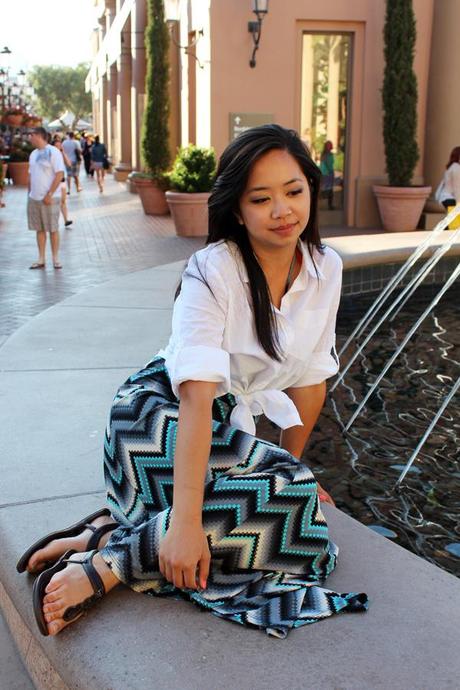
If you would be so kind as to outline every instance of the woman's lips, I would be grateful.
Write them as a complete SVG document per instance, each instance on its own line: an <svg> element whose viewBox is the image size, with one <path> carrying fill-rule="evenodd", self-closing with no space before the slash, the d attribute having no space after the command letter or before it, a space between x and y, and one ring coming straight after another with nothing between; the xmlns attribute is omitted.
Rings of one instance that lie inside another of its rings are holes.
<svg viewBox="0 0 460 690"><path fill-rule="evenodd" d="M292 224L280 226L276 228L273 228L272 231L280 233L287 233L297 225L297 223L294 223Z"/></svg>

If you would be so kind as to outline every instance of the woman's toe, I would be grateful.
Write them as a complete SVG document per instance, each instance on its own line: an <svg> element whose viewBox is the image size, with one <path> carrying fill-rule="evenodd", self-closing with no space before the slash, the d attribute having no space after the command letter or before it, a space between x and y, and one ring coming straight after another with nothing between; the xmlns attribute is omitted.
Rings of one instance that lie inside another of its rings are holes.
<svg viewBox="0 0 460 690"><path fill-rule="evenodd" d="M52 603L45 603L43 607L44 614L45 613L47 613L57 611L61 611L64 602L61 600L59 600Z"/></svg>
<svg viewBox="0 0 460 690"><path fill-rule="evenodd" d="M44 604L49 604L56 601L60 599L60 594L58 590L55 591L45 595L43 599Z"/></svg>
<svg viewBox="0 0 460 690"><path fill-rule="evenodd" d="M50 635L55 635L61 631L66 625L65 621L61 619L57 619L59 620L52 621L48 623L48 621L47 620L48 627L48 631Z"/></svg>

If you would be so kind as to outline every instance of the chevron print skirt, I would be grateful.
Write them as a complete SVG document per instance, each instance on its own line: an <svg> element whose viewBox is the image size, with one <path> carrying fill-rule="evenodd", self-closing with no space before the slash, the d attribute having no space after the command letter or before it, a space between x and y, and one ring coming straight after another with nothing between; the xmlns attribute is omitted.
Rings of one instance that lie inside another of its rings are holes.
<svg viewBox="0 0 460 690"><path fill-rule="evenodd" d="M262 629L274 636L285 637L290 629L320 620L342 611L362 611L368 608L367 596L363 593L337 593L320 586L336 565L338 549L329 539L327 525L320 508L314 477L310 470L285 450L233 427L227 422L235 402L231 393L216 399L213 406L213 435L205 489L203 521L212 556L207 588L203 591L177 590L159 573L158 556L159 544L168 527L172 501L174 456L179 404L173 393L163 359L156 358L140 372L130 377L116 394L106 432L104 466L108 501L113 516L120 524L100 553L119 579L134 590L152 595L184 597L222 618Z"/></svg>

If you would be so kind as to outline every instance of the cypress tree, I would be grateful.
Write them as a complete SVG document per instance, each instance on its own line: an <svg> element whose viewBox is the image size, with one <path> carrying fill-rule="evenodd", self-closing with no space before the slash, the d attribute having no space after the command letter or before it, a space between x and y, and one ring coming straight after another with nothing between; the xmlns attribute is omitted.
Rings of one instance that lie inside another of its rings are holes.
<svg viewBox="0 0 460 690"><path fill-rule="evenodd" d="M390 186L410 186L419 155L416 137L417 117L417 82L413 67L416 36L416 23L411 0L386 0L386 14L384 30L384 45L385 67L382 96L384 114L383 131L387 172Z"/></svg>
<svg viewBox="0 0 460 690"><path fill-rule="evenodd" d="M171 162L169 144L169 39L168 29L165 21L163 0L147 0L147 24L145 34L146 62L146 105L143 117L141 139L141 146L143 162L148 171L154 179L161 180L165 171L169 168Z"/></svg>

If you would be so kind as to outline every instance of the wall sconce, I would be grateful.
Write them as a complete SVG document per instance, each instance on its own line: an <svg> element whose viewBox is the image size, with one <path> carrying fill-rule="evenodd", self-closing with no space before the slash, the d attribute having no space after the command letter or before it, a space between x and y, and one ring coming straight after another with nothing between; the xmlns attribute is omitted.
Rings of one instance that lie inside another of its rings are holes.
<svg viewBox="0 0 460 690"><path fill-rule="evenodd" d="M249 64L253 69L256 65L255 55L258 49L261 35L262 22L264 18L268 13L268 6L269 0L253 0L253 11L256 15L257 21L248 22L248 30L252 35L254 46L253 52Z"/></svg>
<svg viewBox="0 0 460 690"><path fill-rule="evenodd" d="M165 20L168 26L170 35L171 42L180 50L183 50L186 55L195 59L200 69L204 69L204 64L202 64L195 54L193 49L199 41L204 35L203 29L196 30L194 39L186 45L182 45L177 42L174 37L174 27L180 22L181 14L180 8L181 0L165 0Z"/></svg>

